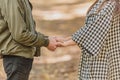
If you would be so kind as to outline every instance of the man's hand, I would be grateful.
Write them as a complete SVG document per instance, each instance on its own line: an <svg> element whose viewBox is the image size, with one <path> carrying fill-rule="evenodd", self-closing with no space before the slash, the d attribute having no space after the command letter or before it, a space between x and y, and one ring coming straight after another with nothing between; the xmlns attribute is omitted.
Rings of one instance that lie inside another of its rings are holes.
<svg viewBox="0 0 120 80"><path fill-rule="evenodd" d="M49 41L49 45L47 47L49 50L54 51L57 47L57 43L55 37L48 37Z"/></svg>

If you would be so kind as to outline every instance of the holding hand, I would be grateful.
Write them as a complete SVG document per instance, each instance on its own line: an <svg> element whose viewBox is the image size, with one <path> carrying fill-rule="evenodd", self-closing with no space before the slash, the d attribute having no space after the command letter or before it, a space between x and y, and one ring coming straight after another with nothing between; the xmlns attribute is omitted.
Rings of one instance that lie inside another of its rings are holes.
<svg viewBox="0 0 120 80"><path fill-rule="evenodd" d="M47 47L49 50L54 51L57 47L57 43L55 37L48 37L49 41L49 45Z"/></svg>
<svg viewBox="0 0 120 80"><path fill-rule="evenodd" d="M72 40L72 37L65 37L67 38L59 37L55 37L55 38L57 42L57 47L63 47L75 45L77 44Z"/></svg>
<svg viewBox="0 0 120 80"><path fill-rule="evenodd" d="M49 45L47 47L49 50L54 51L56 51L54 50L58 47L65 47L75 45L77 44L72 40L72 37L65 37L67 38L61 37L48 37L49 41Z"/></svg>

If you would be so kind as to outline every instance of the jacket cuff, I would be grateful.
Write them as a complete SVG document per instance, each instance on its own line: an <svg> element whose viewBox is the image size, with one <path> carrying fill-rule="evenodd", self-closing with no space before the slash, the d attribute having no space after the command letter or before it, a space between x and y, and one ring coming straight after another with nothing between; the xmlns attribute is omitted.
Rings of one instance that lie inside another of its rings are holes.
<svg viewBox="0 0 120 80"><path fill-rule="evenodd" d="M43 46L47 47L49 45L49 41L48 36L44 36L44 42Z"/></svg>

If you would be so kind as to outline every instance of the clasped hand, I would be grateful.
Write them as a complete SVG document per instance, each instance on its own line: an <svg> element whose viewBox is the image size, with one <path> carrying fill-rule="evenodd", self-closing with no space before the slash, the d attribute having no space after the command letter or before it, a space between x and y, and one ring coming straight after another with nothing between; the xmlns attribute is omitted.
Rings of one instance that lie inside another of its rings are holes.
<svg viewBox="0 0 120 80"><path fill-rule="evenodd" d="M53 51L58 47L64 47L68 45L65 44L66 38L60 37L49 37L49 45L46 47L50 50Z"/></svg>

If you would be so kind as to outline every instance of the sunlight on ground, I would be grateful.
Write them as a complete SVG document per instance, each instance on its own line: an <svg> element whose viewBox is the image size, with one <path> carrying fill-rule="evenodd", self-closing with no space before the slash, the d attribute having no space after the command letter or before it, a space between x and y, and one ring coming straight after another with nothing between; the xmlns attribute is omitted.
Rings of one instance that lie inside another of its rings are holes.
<svg viewBox="0 0 120 80"><path fill-rule="evenodd" d="M4 80L5 78L5 74L3 69L2 58L0 61L0 80Z"/></svg>

